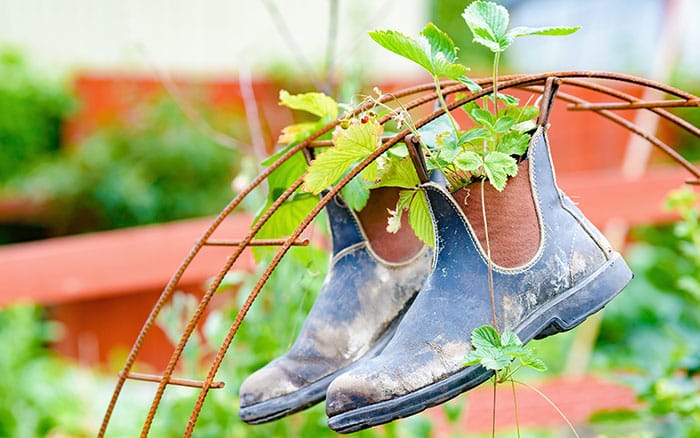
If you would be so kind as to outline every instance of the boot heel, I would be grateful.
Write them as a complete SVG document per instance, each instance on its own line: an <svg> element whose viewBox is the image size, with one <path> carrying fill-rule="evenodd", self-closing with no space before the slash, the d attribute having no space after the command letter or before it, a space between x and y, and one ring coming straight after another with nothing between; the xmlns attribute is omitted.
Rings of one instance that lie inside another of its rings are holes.
<svg viewBox="0 0 700 438"><path fill-rule="evenodd" d="M612 258L595 273L586 280L558 299L542 312L538 319L544 323L544 327L533 338L542 339L552 335L570 330L582 323L586 318L599 311L623 289L632 279L633 275L626 263L622 258L619 253L615 253Z"/></svg>

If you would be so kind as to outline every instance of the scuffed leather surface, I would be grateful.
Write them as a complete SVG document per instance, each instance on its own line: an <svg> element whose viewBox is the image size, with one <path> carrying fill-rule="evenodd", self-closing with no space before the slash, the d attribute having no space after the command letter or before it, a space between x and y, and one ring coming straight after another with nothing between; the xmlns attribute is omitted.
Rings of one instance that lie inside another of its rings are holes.
<svg viewBox="0 0 700 438"><path fill-rule="evenodd" d="M288 353L270 363L250 376L242 385L240 391L240 403L242 407L289 394L345 367L362 357L370 349L405 308L421 287L430 270L432 254L426 247L413 259L401 264L388 264L378 260L370 250L353 215L341 203L331 202L327 207L333 240L333 258L322 288L295 342Z"/></svg>
<svg viewBox="0 0 700 438"><path fill-rule="evenodd" d="M471 347L469 341L471 331L482 325L493 325L485 252L481 250L464 216L450 194L437 184L424 184L436 230L436 258L432 272L399 326L395 335L379 356L366 361L335 379L327 390L327 412L330 416L407 394L446 378L464 369L463 362ZM539 307L568 289L603 265L609 251L604 243L598 244L590 235L602 238L569 200L557 189L545 133L541 127L533 137L529 150L530 172L534 195L541 219L542 244L538 253L526 266L513 269L493 269L497 318L501 330L517 330L518 325Z"/></svg>

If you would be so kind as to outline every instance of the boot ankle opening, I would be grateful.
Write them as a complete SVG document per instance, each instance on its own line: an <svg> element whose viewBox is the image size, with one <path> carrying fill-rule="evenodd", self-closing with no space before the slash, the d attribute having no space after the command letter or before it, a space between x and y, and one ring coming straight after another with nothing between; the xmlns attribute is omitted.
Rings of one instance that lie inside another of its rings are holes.
<svg viewBox="0 0 700 438"><path fill-rule="evenodd" d="M370 196L366 206L362 211L356 213L369 245L376 255L387 262L396 263L407 261L416 256L425 245L416 237L408 222L408 215L404 213L402 217L402 224L400 230L396 233L391 233L386 230L389 214L388 210L395 210L399 195L400 188L388 187L381 187L370 192Z"/></svg>
<svg viewBox="0 0 700 438"><path fill-rule="evenodd" d="M513 268L525 265L537 254L541 241L541 229L530 182L529 167L529 160L525 160L518 164L518 172L516 176L509 179L504 190L499 193L488 181L484 185L484 195L490 251L493 263L504 268ZM486 253L486 235L481 204L481 183L477 182L456 191L453 195L472 227L482 248Z"/></svg>

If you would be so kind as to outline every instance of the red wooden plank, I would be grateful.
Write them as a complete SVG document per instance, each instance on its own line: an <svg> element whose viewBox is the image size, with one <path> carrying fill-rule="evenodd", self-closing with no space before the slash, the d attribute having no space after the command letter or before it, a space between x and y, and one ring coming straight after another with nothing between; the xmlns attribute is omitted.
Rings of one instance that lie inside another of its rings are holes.
<svg viewBox="0 0 700 438"><path fill-rule="evenodd" d="M0 276L3 280L0 292L0 305L16 301L32 301L50 304L162 289L196 241L212 222L211 217L128 229L49 239L34 242L10 245L0 247ZM198 286L215 274L233 249L225 247L207 247L202 249L185 273L180 284ZM244 236L250 223L250 216L234 216L224 221L215 234L216 238L239 238ZM244 254L235 267L250 269L253 263L250 254Z"/></svg>

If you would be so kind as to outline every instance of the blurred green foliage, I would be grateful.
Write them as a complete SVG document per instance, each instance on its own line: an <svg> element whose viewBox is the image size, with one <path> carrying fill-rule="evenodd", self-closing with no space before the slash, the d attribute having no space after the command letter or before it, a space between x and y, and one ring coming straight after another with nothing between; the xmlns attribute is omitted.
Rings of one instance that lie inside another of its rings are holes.
<svg viewBox="0 0 700 438"><path fill-rule="evenodd" d="M42 320L42 310L36 306L24 305L17 305L0 311L0 375L4 376L0 380L0 436L5 437L28 438L48 435L59 428L67 436L84 436L84 416L85 406L78 394L81 380L87 377L85 373L52 356L45 346L56 335L56 327Z"/></svg>
<svg viewBox="0 0 700 438"><path fill-rule="evenodd" d="M20 54L10 50L2 50L0 54L0 184L13 176L22 173L40 159L57 151L60 147L62 122L74 107L74 101L70 94L61 84L42 77L34 73Z"/></svg>
<svg viewBox="0 0 700 438"><path fill-rule="evenodd" d="M160 99L139 112L145 116L132 123L105 128L82 143L36 165L32 170L8 183L5 190L45 204L49 211L47 226L53 235L108 229L173 220L217 213L232 196L231 182L237 173L240 152L220 146L196 129L184 116L177 105L169 99Z"/></svg>
<svg viewBox="0 0 700 438"><path fill-rule="evenodd" d="M694 437L700 435L700 309L700 226L697 194L690 189L686 188L672 192L666 206L681 215L681 221L671 227L651 227L637 230L637 238L641 240L628 255L629 264L636 276L625 292L607 307L596 352L595 364L599 369L628 370L622 377L634 386L645 405L637 411L600 415L596 419L599 423L625 431L650 431L655 436Z"/></svg>

